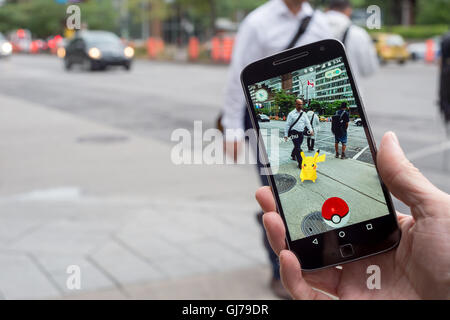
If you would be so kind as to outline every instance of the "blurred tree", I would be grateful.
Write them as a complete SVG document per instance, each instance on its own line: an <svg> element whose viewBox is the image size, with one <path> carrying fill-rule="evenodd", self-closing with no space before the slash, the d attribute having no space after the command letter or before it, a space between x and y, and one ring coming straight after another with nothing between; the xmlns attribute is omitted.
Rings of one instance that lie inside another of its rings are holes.
<svg viewBox="0 0 450 320"><path fill-rule="evenodd" d="M321 111L321 105L319 101L315 100L311 100L310 105L309 103L308 109L314 110L315 111L319 111L317 112Z"/></svg>
<svg viewBox="0 0 450 320"><path fill-rule="evenodd" d="M417 24L446 24L450 25L450 0L418 0L417 19Z"/></svg>
<svg viewBox="0 0 450 320"><path fill-rule="evenodd" d="M81 9L81 15L82 23L86 23L89 29L115 31L117 31L118 27L118 18L119 16L117 11L113 4L113 1L107 0L98 0L94 1L87 1L78 4ZM64 10L68 6L64 6Z"/></svg>
<svg viewBox="0 0 450 320"><path fill-rule="evenodd" d="M61 24L65 16L65 10L62 6L51 0L36 0L32 1L9 1L0 9L0 30L4 31L8 31L19 28L23 28L31 30L33 34L38 37L45 37L51 34L59 33L62 28Z"/></svg>
<svg viewBox="0 0 450 320"><path fill-rule="evenodd" d="M169 1L165 0L128 0L128 5L131 17L134 22L139 23L149 23L149 28L148 32L150 35L160 37L162 34L162 28L161 24L163 20L170 16L171 12L171 7ZM177 0L171 1L173 2Z"/></svg>
<svg viewBox="0 0 450 320"><path fill-rule="evenodd" d="M286 115L292 110L295 108L295 101L297 98L296 96L289 94L282 90L279 90L275 95L275 104L279 107L279 111L284 114Z"/></svg>
<svg viewBox="0 0 450 320"><path fill-rule="evenodd" d="M51 35L60 34L64 31L67 16L66 11L67 5L58 4L53 0L37 0L27 1L9 0L0 8L0 31L5 32L20 28L30 29L34 37L45 38ZM107 0L89 1L77 4L81 9L81 18L83 23L87 23L90 29L94 29L115 30L117 26L117 15L111 1Z"/></svg>
<svg viewBox="0 0 450 320"><path fill-rule="evenodd" d="M210 36L216 33L216 27L215 22L218 17L225 18L235 21L240 22L244 16L266 2L268 0L229 0L225 1L211 0L175 0L173 1L182 8L182 11L186 13L188 17L194 21L198 28L204 31Z"/></svg>
<svg viewBox="0 0 450 320"><path fill-rule="evenodd" d="M384 24L389 25L398 25L406 22L422 24L450 24L450 0L371 0L363 0L364 4L361 6L361 0L352 0L354 5L358 4L359 7L366 7L370 5L377 5L381 8ZM410 11L411 17L405 12L405 6Z"/></svg>
<svg viewBox="0 0 450 320"><path fill-rule="evenodd" d="M334 115L336 112L340 107L343 101L344 102L346 101L344 100L334 100L336 101L328 102L323 102L321 103L321 107L324 111L326 115Z"/></svg>

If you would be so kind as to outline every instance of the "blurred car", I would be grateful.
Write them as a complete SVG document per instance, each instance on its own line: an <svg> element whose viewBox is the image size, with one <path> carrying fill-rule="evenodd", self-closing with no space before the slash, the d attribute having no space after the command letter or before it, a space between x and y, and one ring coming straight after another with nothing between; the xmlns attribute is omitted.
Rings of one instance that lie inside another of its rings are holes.
<svg viewBox="0 0 450 320"><path fill-rule="evenodd" d="M270 117L264 114L258 114L257 116L257 120L261 122L270 122Z"/></svg>
<svg viewBox="0 0 450 320"><path fill-rule="evenodd" d="M319 119L320 122L327 122L328 121L326 117L322 116L320 116Z"/></svg>
<svg viewBox="0 0 450 320"><path fill-rule="evenodd" d="M46 51L48 48L46 41L39 39L32 41L30 47L30 53L36 54L39 53Z"/></svg>
<svg viewBox="0 0 450 320"><path fill-rule="evenodd" d="M126 70L130 70L134 53L134 49L124 45L119 37L112 32L104 31L81 31L76 34L75 38L68 43L63 52L58 52L58 56L63 56L66 70L70 70L74 64L79 64L89 70L104 69L108 66L116 65L117 66L123 66Z"/></svg>
<svg viewBox="0 0 450 320"><path fill-rule="evenodd" d="M426 48L426 44L423 42L420 42L416 43L412 43L407 46L408 51L410 52L410 56L411 60L424 60L425 56Z"/></svg>
<svg viewBox="0 0 450 320"><path fill-rule="evenodd" d="M430 56L428 57L429 61L435 61L439 58L440 54L440 50L441 38L437 36L422 42L412 43L407 46L408 51L410 52L410 56L411 60L426 60L427 50L428 48ZM427 48L427 45L431 45L432 46Z"/></svg>
<svg viewBox="0 0 450 320"><path fill-rule="evenodd" d="M31 49L31 44L32 40L31 33L29 30L23 29L19 29L10 33L9 34L9 39L13 47L13 51L16 52L20 52L29 53Z"/></svg>
<svg viewBox="0 0 450 320"><path fill-rule="evenodd" d="M354 120L354 124L357 126L362 126L363 125L362 122L361 118L357 118Z"/></svg>
<svg viewBox="0 0 450 320"><path fill-rule="evenodd" d="M396 61L401 64L408 60L410 55L407 49L406 44L403 38L399 34L378 33L373 36L373 39L378 56L381 63L384 63L388 61Z"/></svg>
<svg viewBox="0 0 450 320"><path fill-rule="evenodd" d="M59 47L61 47L64 41L64 38L60 35L55 35L57 36L52 36L48 37L46 41L47 47L51 54L56 54Z"/></svg>
<svg viewBox="0 0 450 320"><path fill-rule="evenodd" d="M57 42L56 53L56 55L60 58L64 58L66 54L66 50L65 49L69 42L70 41L64 38L61 41Z"/></svg>
<svg viewBox="0 0 450 320"><path fill-rule="evenodd" d="M1 32L0 34L0 58L5 57L7 57L11 55L13 50L12 44L8 41L7 40Z"/></svg>

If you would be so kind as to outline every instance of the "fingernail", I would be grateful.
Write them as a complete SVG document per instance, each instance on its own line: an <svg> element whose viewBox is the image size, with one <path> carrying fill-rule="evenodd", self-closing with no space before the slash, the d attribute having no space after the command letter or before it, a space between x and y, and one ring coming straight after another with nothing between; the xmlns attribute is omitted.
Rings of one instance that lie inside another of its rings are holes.
<svg viewBox="0 0 450 320"><path fill-rule="evenodd" d="M395 144L399 146L400 145L399 142L397 135L396 136L395 132L391 131L390 133L392 138L395 143Z"/></svg>

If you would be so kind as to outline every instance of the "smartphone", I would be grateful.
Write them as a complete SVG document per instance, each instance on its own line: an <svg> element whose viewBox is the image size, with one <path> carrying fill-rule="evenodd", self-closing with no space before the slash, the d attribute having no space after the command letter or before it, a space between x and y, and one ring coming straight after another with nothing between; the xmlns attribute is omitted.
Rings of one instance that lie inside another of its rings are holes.
<svg viewBox="0 0 450 320"><path fill-rule="evenodd" d="M287 246L298 257L303 270L313 270L342 264L384 252L394 248L398 245L401 235L391 197L378 173L376 165L376 149L367 118L343 45L340 41L328 39L285 51L252 63L244 68L241 77L252 124L258 138L259 155L262 159L262 169L266 173L276 201L277 209L285 224ZM308 121L315 135L308 136ZM346 147L344 159L341 155L343 143ZM338 144L339 158L335 148Z"/></svg>

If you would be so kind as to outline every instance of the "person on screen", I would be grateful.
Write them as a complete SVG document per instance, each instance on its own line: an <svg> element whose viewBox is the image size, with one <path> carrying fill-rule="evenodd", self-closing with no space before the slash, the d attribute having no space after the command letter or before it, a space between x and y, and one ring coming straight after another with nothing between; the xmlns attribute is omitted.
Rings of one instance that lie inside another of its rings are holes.
<svg viewBox="0 0 450 320"><path fill-rule="evenodd" d="M304 129L307 128L311 135L314 135L314 132L307 115L303 108L304 103L302 99L296 99L296 107L288 115L285 126L284 138L286 142L290 136L293 143L293 148L291 154L292 160L298 161L298 168L301 169L302 161L301 153L302 149L301 147L304 139Z"/></svg>
<svg viewBox="0 0 450 320"><path fill-rule="evenodd" d="M332 118L332 131L335 137L335 150L336 154L335 157L337 158L341 157L342 160L346 158L345 150L346 152L347 138L347 132L349 121L349 115L347 109L347 103L342 101L340 108ZM342 145L341 149L342 151L340 156L339 152L339 143L343 144Z"/></svg>
<svg viewBox="0 0 450 320"><path fill-rule="evenodd" d="M313 111L315 110L309 110L307 113L310 123L315 134L307 137L307 141L308 151L314 151L315 142L318 136L318 134L320 130L320 123L319 116Z"/></svg>
<svg viewBox="0 0 450 320"><path fill-rule="evenodd" d="M250 118L246 108L246 103L240 80L240 74L245 66L257 60L284 50L290 47L296 47L332 37L332 33L329 27L325 14L318 10L313 10L308 1L300 0L269 0L246 16L240 25L236 38L225 91L225 98L221 114L218 120L218 126L224 129L226 133L232 133L225 135L225 150L232 158L237 159L239 150L244 149L240 146L245 142L243 132L252 128ZM263 236L264 244L268 253L272 268L272 276L270 282L270 286L274 294L282 298L289 298L281 283L279 272L277 256L271 250L264 232ZM260 175L262 185L268 185L267 175ZM258 213L258 220L262 228L262 213ZM302 27L305 32L298 34Z"/></svg>

